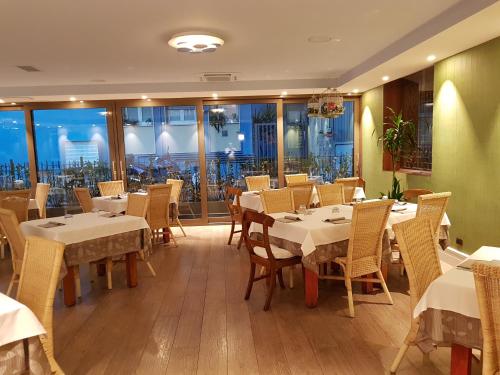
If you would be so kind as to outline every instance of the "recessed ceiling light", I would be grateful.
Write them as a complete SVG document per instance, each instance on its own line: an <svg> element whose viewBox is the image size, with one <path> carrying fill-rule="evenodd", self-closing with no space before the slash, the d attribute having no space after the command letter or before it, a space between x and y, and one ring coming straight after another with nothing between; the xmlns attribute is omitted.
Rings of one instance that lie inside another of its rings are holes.
<svg viewBox="0 0 500 375"><path fill-rule="evenodd" d="M354 93L359 93L359 89L356 88L351 91Z"/></svg>
<svg viewBox="0 0 500 375"><path fill-rule="evenodd" d="M334 38L330 36L324 35L312 35L306 40L311 43L327 43L331 41L338 42L342 41L341 40L340 38Z"/></svg>
<svg viewBox="0 0 500 375"><path fill-rule="evenodd" d="M215 99L219 98L218 97L218 94L216 93L212 93L212 97Z"/></svg>
<svg viewBox="0 0 500 375"><path fill-rule="evenodd" d="M149 96L143 95L140 97L144 100L148 99L148 97Z"/></svg>
<svg viewBox="0 0 500 375"><path fill-rule="evenodd" d="M282 98L283 97L288 95L287 91L282 91L281 94Z"/></svg>
<svg viewBox="0 0 500 375"><path fill-rule="evenodd" d="M172 36L168 43L171 47L176 48L178 52L198 53L207 52L212 52L216 51L218 47L222 46L224 44L224 40L217 36L204 32L186 32L184 33L176 34Z"/></svg>
<svg viewBox="0 0 500 375"><path fill-rule="evenodd" d="M389 76L386 75L382 77L383 82L384 81L388 81L389 80Z"/></svg>
<svg viewBox="0 0 500 375"><path fill-rule="evenodd" d="M4 103L6 102L2 99L0 99L0 103Z"/></svg>
<svg viewBox="0 0 500 375"><path fill-rule="evenodd" d="M18 103L14 102L9 103L12 105L16 105Z"/></svg>
<svg viewBox="0 0 500 375"><path fill-rule="evenodd" d="M436 56L432 54L428 56L427 57L427 61L431 62L435 60L436 58Z"/></svg>
<svg viewBox="0 0 500 375"><path fill-rule="evenodd" d="M84 103L84 101L82 100L80 100L80 103Z"/></svg>
<svg viewBox="0 0 500 375"><path fill-rule="evenodd" d="M347 95L350 96L353 94L350 92L348 92Z"/></svg>
<svg viewBox="0 0 500 375"><path fill-rule="evenodd" d="M76 98L72 96L72 97L69 98L70 101L76 101Z"/></svg>
<svg viewBox="0 0 500 375"><path fill-rule="evenodd" d="M150 102L152 100L149 98L147 98L146 101Z"/></svg>

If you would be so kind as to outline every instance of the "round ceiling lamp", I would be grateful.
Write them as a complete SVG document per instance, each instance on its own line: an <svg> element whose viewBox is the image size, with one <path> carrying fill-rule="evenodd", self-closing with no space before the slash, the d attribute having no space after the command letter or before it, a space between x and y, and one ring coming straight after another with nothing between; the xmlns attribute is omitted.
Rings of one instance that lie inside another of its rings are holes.
<svg viewBox="0 0 500 375"><path fill-rule="evenodd" d="M194 53L211 52L215 52L218 48L224 44L224 40L217 36L203 32L186 32L184 33L176 34L172 36L168 43L172 47L177 49L178 52Z"/></svg>

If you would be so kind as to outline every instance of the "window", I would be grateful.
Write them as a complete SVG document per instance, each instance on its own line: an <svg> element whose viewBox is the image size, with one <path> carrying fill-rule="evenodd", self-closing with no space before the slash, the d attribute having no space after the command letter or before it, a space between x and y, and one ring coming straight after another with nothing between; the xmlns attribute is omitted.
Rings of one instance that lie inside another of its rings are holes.
<svg viewBox="0 0 500 375"><path fill-rule="evenodd" d="M312 118L307 117L307 103L284 104L284 136L285 174L306 173L310 176L325 182L332 182L337 178L353 176L354 136L354 101L344 101L345 113L336 119Z"/></svg>
<svg viewBox="0 0 500 375"><path fill-rule="evenodd" d="M269 174L271 178L271 183L274 187L278 187L277 172L277 111L276 104L231 104L229 105L210 105L204 106L204 121L208 198L208 207L209 217L219 217L228 215L223 199L226 185L231 185L246 189L245 176Z"/></svg>
<svg viewBox="0 0 500 375"><path fill-rule="evenodd" d="M180 218L189 219L201 217L200 176L198 156L198 136L195 106L178 106L174 107L161 106L157 107L128 107L122 109L126 164L126 172L129 191L136 191L141 188L146 188L146 185L157 183L165 183L167 178L182 179L184 182L180 200L179 210Z"/></svg>
<svg viewBox="0 0 500 375"><path fill-rule="evenodd" d="M25 116L23 111L10 110L6 111L0 111L0 190L7 190L29 188L30 186L29 164L26 137Z"/></svg>
<svg viewBox="0 0 500 375"><path fill-rule="evenodd" d="M110 164L106 108L87 108L85 109L61 109L33 110L33 117L36 148L38 181L51 184L48 202L48 207L59 207L74 208L79 206L73 192L74 187L88 187L92 195L98 195L97 182L102 181L108 181L112 179Z"/></svg>

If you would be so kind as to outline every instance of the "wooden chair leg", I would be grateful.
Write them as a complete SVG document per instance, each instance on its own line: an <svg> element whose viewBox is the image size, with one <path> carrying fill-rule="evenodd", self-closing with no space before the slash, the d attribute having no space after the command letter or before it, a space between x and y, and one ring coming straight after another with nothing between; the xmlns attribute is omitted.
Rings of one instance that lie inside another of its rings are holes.
<svg viewBox="0 0 500 375"><path fill-rule="evenodd" d="M140 250L142 251L139 251L139 256L141 260L146 262L146 264L150 271L153 277L154 276L155 278L156 274L156 273L153 267L150 262L145 259L145 255L144 250Z"/></svg>
<svg viewBox="0 0 500 375"><path fill-rule="evenodd" d="M232 239L234 234L235 226L235 221L232 221L231 224L231 230L228 242L228 245L231 245Z"/></svg>
<svg viewBox="0 0 500 375"><path fill-rule="evenodd" d="M402 261L399 265L400 272L400 276L404 276L405 268L404 264Z"/></svg>
<svg viewBox="0 0 500 375"><path fill-rule="evenodd" d="M171 236L171 238L174 243L174 247L177 247L177 242L174 235L173 234L172 230L171 230L170 226L168 227L167 228Z"/></svg>
<svg viewBox="0 0 500 375"><path fill-rule="evenodd" d="M350 278L346 277L345 282L346 290L347 288L348 298L349 316L353 318L355 317L354 308L353 298L352 289L352 282Z"/></svg>
<svg viewBox="0 0 500 375"><path fill-rule="evenodd" d="M249 299L252 289L254 281L255 275L256 265L255 263L251 262L250 266L250 270L248 283L247 288L244 299L247 300Z"/></svg>
<svg viewBox="0 0 500 375"><path fill-rule="evenodd" d="M77 264L74 268L75 287L76 291L76 296L77 298L81 298L82 294L81 293L81 287L80 272L79 267Z"/></svg>
<svg viewBox="0 0 500 375"><path fill-rule="evenodd" d="M176 224L177 223L182 232L184 237L188 237L187 236L185 232L181 222L179 218L177 216L176 220Z"/></svg>
<svg viewBox="0 0 500 375"><path fill-rule="evenodd" d="M4 244L3 240L0 240L0 259L5 259L5 242Z"/></svg>
<svg viewBox="0 0 500 375"><path fill-rule="evenodd" d="M266 301L264 307L264 311L268 311L270 307L271 301L274 291L276 283L276 271L275 269L271 268L269 278L269 285L267 293Z"/></svg>
<svg viewBox="0 0 500 375"><path fill-rule="evenodd" d="M393 303L392 297L389 291L383 276L382 272L379 269L377 272L377 276L378 278L381 282L382 287L388 299L390 304L392 305Z"/></svg>
<svg viewBox="0 0 500 375"><path fill-rule="evenodd" d="M107 258L106 259L106 265L107 283L107 287L110 291L112 288L112 272L113 264L112 259L113 258L109 257Z"/></svg>
<svg viewBox="0 0 500 375"><path fill-rule="evenodd" d="M243 234L240 234L240 238L238 242L237 249L240 249L243 242Z"/></svg>
<svg viewBox="0 0 500 375"><path fill-rule="evenodd" d="M294 272L295 266L292 266L288 268L289 270L289 285L290 289L293 289L294 287Z"/></svg>
<svg viewBox="0 0 500 375"><path fill-rule="evenodd" d="M401 347L391 366L390 370L391 374L395 374L397 371L401 362L407 351L409 347L408 344L404 343Z"/></svg>
<svg viewBox="0 0 500 375"><path fill-rule="evenodd" d="M16 278L16 274L14 273L13 273L10 281L8 287L6 294L8 296L10 296L10 294L13 288L13 286L15 282Z"/></svg>
<svg viewBox="0 0 500 375"><path fill-rule="evenodd" d="M282 270L283 270L282 268L277 271L278 280L281 288L284 289L285 289L285 285L284 283Z"/></svg>

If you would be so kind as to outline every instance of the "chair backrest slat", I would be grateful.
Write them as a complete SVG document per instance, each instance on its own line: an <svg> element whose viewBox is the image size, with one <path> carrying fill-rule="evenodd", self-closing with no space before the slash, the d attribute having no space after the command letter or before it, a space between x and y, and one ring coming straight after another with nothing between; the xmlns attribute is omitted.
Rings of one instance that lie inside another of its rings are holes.
<svg viewBox="0 0 500 375"><path fill-rule="evenodd" d="M261 192L260 195L261 200L264 211L267 214L279 212L285 212L294 210L294 202L293 193L291 189L287 188L282 189L266 190Z"/></svg>
<svg viewBox="0 0 500 375"><path fill-rule="evenodd" d="M98 188L101 196L114 196L125 193L124 192L124 184L123 180L115 180L117 181L112 181L98 182Z"/></svg>
<svg viewBox="0 0 500 375"><path fill-rule="evenodd" d="M172 188L172 184L156 184L147 186L147 188L149 199L149 207L147 211L147 220L149 225L152 230L169 227L169 207Z"/></svg>
<svg viewBox="0 0 500 375"><path fill-rule="evenodd" d="M335 184L331 184L317 185L316 187L320 204L320 206L337 205L345 203L344 196L344 184L333 183Z"/></svg>
<svg viewBox="0 0 500 375"><path fill-rule="evenodd" d="M227 186L225 192L225 203L231 217L232 221L241 221L242 217L242 211L240 203L240 198L242 194L242 190L234 187Z"/></svg>
<svg viewBox="0 0 500 375"><path fill-rule="evenodd" d="M245 177L245 181L247 186L248 191L259 191L263 190L270 189L270 176L268 175L264 175L260 176L249 176Z"/></svg>

